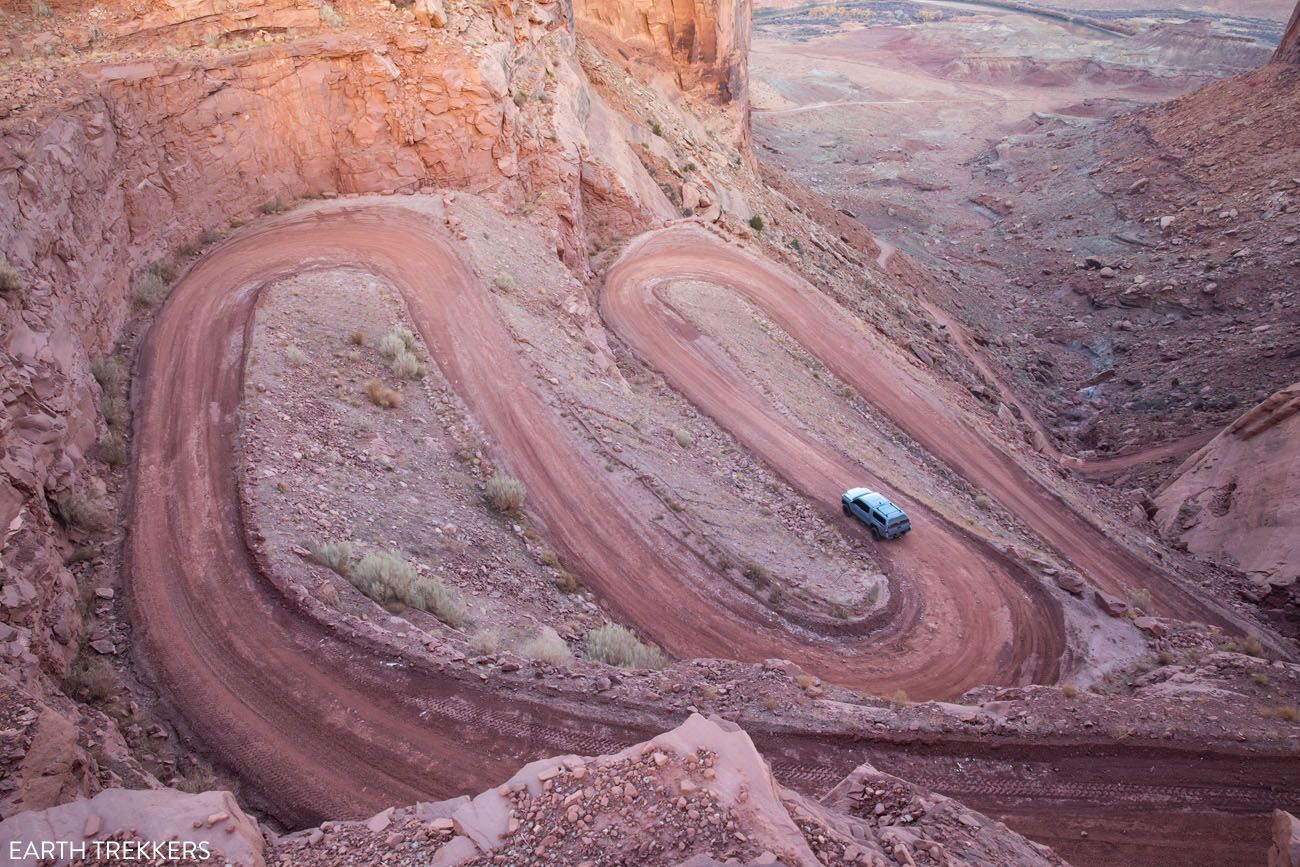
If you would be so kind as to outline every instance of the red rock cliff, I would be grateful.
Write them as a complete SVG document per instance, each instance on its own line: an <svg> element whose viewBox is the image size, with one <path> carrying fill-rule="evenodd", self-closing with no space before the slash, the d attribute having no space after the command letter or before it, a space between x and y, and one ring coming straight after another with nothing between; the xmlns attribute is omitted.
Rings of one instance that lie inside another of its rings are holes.
<svg viewBox="0 0 1300 867"><path fill-rule="evenodd" d="M719 103L743 102L747 94L747 58L751 25L752 0L633 0L627 3L608 0L574 0L574 11L579 27L585 35L599 43L612 43L616 50L604 52L610 57L635 55L635 59L672 76L682 90L700 92Z"/></svg>

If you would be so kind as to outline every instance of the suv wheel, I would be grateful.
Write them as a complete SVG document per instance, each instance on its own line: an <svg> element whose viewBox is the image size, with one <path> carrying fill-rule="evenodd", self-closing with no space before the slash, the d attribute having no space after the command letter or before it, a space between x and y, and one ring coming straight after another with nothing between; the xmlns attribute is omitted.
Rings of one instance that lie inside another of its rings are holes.
<svg viewBox="0 0 1300 867"><path fill-rule="evenodd" d="M851 515L850 506L846 503L842 503L842 512L846 515Z"/></svg>
<svg viewBox="0 0 1300 867"><path fill-rule="evenodd" d="M871 528L871 532L874 539L878 541L882 540L882 535L878 528L873 525Z"/></svg>

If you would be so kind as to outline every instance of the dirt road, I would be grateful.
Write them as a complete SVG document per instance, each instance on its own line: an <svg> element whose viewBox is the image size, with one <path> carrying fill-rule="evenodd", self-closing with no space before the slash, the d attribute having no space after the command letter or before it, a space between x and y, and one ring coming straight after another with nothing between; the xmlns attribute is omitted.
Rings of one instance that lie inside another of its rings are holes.
<svg viewBox="0 0 1300 867"><path fill-rule="evenodd" d="M675 720L603 706L563 707L517 686L501 691L425 660L395 658L364 638L311 619L257 561L245 536L236 449L245 344L258 291L268 282L292 273L338 266L366 268L401 290L439 366L498 444L505 462L526 482L538 521L612 607L679 654L787 656L813 669L834 664L852 683L915 683L916 693L957 691L969 683L1050 676L1063 642L1058 612L999 571L1001 564L975 541L938 524L933 534L974 562L940 591L924 571L939 565L912 551L898 556L898 571L919 583L911 593L916 611L942 611L964 630L961 642L916 642L912 659L900 627L838 641L793 631L744 598L729 599L670 537L652 535L635 517L625 514L579 444L569 441L504 345L511 345L491 303L434 219L395 205L359 207L343 205L269 220L224 242L189 270L160 313L137 358L133 476L125 567L137 659L190 739L245 780L248 793L288 824L366 814L389 805L477 790L504 778L524 760L544 754L607 752L674 724ZM762 722L751 727L787 779L812 787L848 769L864 752L858 740L766 731ZM1300 783L1281 757L1245 755L1219 758L1251 768L1255 799L1242 813L1257 815L1264 801L1297 802ZM1138 804L1158 779L1128 760L1145 750L1134 745L1114 767L1136 794L1098 789L1087 796L1098 805ZM830 455L813 453L809 472L782 468L814 491L837 469ZM1007 799L1007 814L1028 820L1060 805L1049 796ZM793 435L781 427L737 433L768 450ZM1219 812L1191 789L1172 797L1190 816ZM762 407L748 407L740 418L762 426ZM661 622L664 598L675 600L671 625ZM983 605L987 623L961 609ZM624 280L639 263L625 258Z"/></svg>
<svg viewBox="0 0 1300 867"><path fill-rule="evenodd" d="M729 288L753 303L838 376L956 474L991 496L1104 590L1123 595L1128 589L1149 588L1162 609L1178 617L1234 625L1232 617L1168 578L1162 568L1127 549L1048 490L1008 456L955 415L898 355L865 328L855 325L832 300L786 269L755 257L693 223L681 223L634 240L608 274L601 308L613 330L667 377L671 384L733 433L815 502L831 502L855 472L871 485L880 477L836 458L828 446L812 443L783 424L755 386L745 381L720 348L694 331L662 298L659 290L672 281L697 280ZM950 550L956 534L920 537L914 533L893 549L895 558L922 575L945 574L945 584L952 581L950 564L964 562L969 553ZM900 496L904 509L922 511L920 505ZM925 560L936 550L942 553L933 563Z"/></svg>

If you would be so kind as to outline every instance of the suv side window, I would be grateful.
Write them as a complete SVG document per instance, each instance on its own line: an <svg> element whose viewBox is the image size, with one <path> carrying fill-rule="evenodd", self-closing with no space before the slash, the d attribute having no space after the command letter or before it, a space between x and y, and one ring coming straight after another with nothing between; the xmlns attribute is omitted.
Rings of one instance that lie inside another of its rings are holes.
<svg viewBox="0 0 1300 867"><path fill-rule="evenodd" d="M872 518L878 522L882 525L886 524L885 518L878 512L873 509L870 514L871 514Z"/></svg>

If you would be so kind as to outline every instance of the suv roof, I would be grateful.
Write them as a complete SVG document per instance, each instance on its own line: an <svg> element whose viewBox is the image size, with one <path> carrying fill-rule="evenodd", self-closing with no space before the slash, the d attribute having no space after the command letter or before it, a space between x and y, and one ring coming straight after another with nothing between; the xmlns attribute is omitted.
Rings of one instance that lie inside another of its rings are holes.
<svg viewBox="0 0 1300 867"><path fill-rule="evenodd" d="M904 512L882 495L876 492L868 492L856 497L857 501L873 508L887 519L903 516Z"/></svg>

